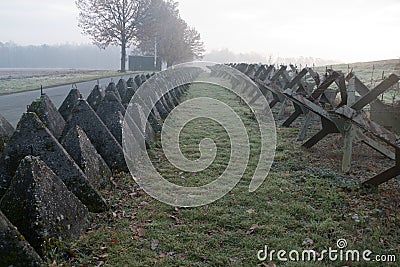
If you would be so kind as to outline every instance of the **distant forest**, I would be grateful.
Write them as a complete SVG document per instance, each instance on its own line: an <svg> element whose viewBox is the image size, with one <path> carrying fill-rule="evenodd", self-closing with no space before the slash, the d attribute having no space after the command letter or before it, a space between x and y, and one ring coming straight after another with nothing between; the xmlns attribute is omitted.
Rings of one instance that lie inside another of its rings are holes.
<svg viewBox="0 0 400 267"><path fill-rule="evenodd" d="M120 59L120 51L118 47L110 47L106 49L100 49L93 45L74 45L70 44L54 45L35 45L23 46L10 42L4 43L0 42L0 68L63 68L84 69L115 70L119 69Z"/></svg>
<svg viewBox="0 0 400 267"><path fill-rule="evenodd" d="M88 44L79 45L73 44L51 45L35 45L23 46L10 42L4 43L0 42L0 68L62 68L85 69L112 70L117 70L120 66L120 48L113 46L104 49L100 49L96 46ZM248 53L235 53L227 49L221 50L214 50L204 55L203 60L220 63L239 62L256 63L279 64L283 63L287 64L291 63L305 66L306 64L310 66L314 64L317 66L340 63L336 61L307 57L299 57L291 58L275 57L272 55L263 55L254 52ZM134 49L129 51L137 55L144 54L138 49Z"/></svg>

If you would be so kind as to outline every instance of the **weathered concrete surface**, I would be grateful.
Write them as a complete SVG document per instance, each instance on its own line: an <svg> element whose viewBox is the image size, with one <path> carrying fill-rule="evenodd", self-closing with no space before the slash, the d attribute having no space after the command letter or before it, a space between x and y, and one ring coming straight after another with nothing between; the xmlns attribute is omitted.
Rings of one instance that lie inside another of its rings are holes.
<svg viewBox="0 0 400 267"><path fill-rule="evenodd" d="M132 98L135 94L138 88L137 87L135 83L134 82L134 87L128 87L124 96L122 99L122 103L123 103L125 107L128 105Z"/></svg>
<svg viewBox="0 0 400 267"><path fill-rule="evenodd" d="M96 111L98 106L101 102L104 97L105 93L104 92L100 87L99 85L96 85L93 89L88 97L87 96L87 101L92 108Z"/></svg>
<svg viewBox="0 0 400 267"><path fill-rule="evenodd" d="M113 176L111 171L103 159L98 153L92 144L84 131L77 125L71 128L64 138L62 138L61 143L70 155L85 173L87 178L94 187L99 190L104 188L109 182L109 178Z"/></svg>
<svg viewBox="0 0 400 267"><path fill-rule="evenodd" d="M121 98L122 100L126 94L127 88L128 88L127 83L124 79L120 79L116 86L118 91Z"/></svg>
<svg viewBox="0 0 400 267"><path fill-rule="evenodd" d="M9 137L13 134L14 130L13 126L0 114L0 137Z"/></svg>
<svg viewBox="0 0 400 267"><path fill-rule="evenodd" d="M34 112L58 140L61 135L65 126L65 121L59 112L50 99L46 94L42 94L38 99L34 100L28 109L28 112Z"/></svg>
<svg viewBox="0 0 400 267"><path fill-rule="evenodd" d="M139 104L135 103L134 104L130 104L131 106L132 114L136 114L135 115L134 117L128 116L125 118L130 126L132 122L136 124L139 128L140 129L142 134L147 142L152 141L155 135L155 134L153 129L146 117L141 106ZM142 126L145 125L145 131L143 132Z"/></svg>
<svg viewBox="0 0 400 267"><path fill-rule="evenodd" d="M127 86L129 87L133 87L135 84L137 89L137 86L135 82L133 77L130 77L127 81Z"/></svg>
<svg viewBox="0 0 400 267"><path fill-rule="evenodd" d="M78 235L87 228L89 214L87 209L79 200L75 195L71 193L57 175L42 161L37 157L27 156L21 162L12 181L9 189L1 200L0 209L17 228L26 239L39 254L39 255L44 256L48 248L54 241L64 240Z"/></svg>
<svg viewBox="0 0 400 267"><path fill-rule="evenodd" d="M60 107L59 110L60 113L66 122L68 122L72 116L72 110L79 98L80 99L81 98L81 94L78 89L71 89L71 90L68 95L63 102Z"/></svg>
<svg viewBox="0 0 400 267"><path fill-rule="evenodd" d="M79 125L83 129L98 152L103 158L109 167L113 170L126 171L128 170L126 164L123 153L122 147L114 137L107 127L86 101L81 99L77 103L72 112L73 116L67 125L64 132L68 132L74 125Z"/></svg>
<svg viewBox="0 0 400 267"><path fill-rule="evenodd" d="M32 267L41 266L43 262L39 255L25 239L15 226L6 218L4 214L0 210L0 266L9 266Z"/></svg>
<svg viewBox="0 0 400 267"><path fill-rule="evenodd" d="M126 111L124 107L118 99L114 92L108 91L102 101L98 107L97 112L96 112L100 118L104 123L113 135L118 142L118 143L122 145L122 129L123 119Z"/></svg>
<svg viewBox="0 0 400 267"><path fill-rule="evenodd" d="M114 92L116 96L120 103L121 101L122 103L122 100L118 90L115 83L114 82L110 82L105 91L106 95L108 91L109 92Z"/></svg>
<svg viewBox="0 0 400 267"><path fill-rule="evenodd" d="M83 172L57 140L34 113L29 112L24 114L19 122L16 130L7 145L5 152L5 160L9 173L14 173L18 166L20 161L25 157L29 155L38 156L59 176L66 185L70 191L74 193L92 212L101 212L107 210L107 206L105 201L100 194L90 183Z"/></svg>
<svg viewBox="0 0 400 267"><path fill-rule="evenodd" d="M8 188L12 179L12 175L7 171L6 164L4 160L4 156L1 152L0 155L0 200Z"/></svg>
<svg viewBox="0 0 400 267"><path fill-rule="evenodd" d="M143 83L141 78L140 75L136 75L134 78L134 82L135 82L138 88L143 84L141 83Z"/></svg>
<svg viewBox="0 0 400 267"><path fill-rule="evenodd" d="M5 146L5 144L14 131L14 129L10 123L0 114L0 155L2 154Z"/></svg>

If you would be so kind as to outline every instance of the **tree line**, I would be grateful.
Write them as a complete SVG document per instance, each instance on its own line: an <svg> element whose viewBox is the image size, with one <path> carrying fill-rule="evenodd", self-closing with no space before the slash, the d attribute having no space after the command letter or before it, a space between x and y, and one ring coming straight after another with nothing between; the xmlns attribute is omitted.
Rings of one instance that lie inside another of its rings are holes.
<svg viewBox="0 0 400 267"><path fill-rule="evenodd" d="M77 0L76 5L80 11L78 24L84 34L89 36L92 40L94 44L101 48L105 48L109 46L119 46L121 50L120 68L123 73L126 69L127 48L133 47L135 51L139 51L146 55L153 55L156 53L169 66L186 61L202 58L204 51L204 45L199 34L195 28L188 25L180 16L178 7L178 3L172 0Z"/></svg>
<svg viewBox="0 0 400 267"><path fill-rule="evenodd" d="M87 69L119 69L119 59L120 52L117 47L110 47L104 50L100 49L95 46L86 44L82 45L72 44L48 45L32 45L24 46L18 45L12 42L8 42L4 43L0 42L0 68L64 68Z"/></svg>

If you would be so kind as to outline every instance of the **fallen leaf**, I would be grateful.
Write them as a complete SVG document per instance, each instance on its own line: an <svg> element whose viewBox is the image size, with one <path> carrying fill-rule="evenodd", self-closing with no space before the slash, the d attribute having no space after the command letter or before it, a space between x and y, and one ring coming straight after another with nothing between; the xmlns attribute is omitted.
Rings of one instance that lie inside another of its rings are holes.
<svg viewBox="0 0 400 267"><path fill-rule="evenodd" d="M116 239L112 238L111 237L110 242L114 244L118 244L120 242Z"/></svg>
<svg viewBox="0 0 400 267"><path fill-rule="evenodd" d="M255 233L254 232L259 226L257 224L253 224L246 233L248 235L253 234L251 233Z"/></svg>
<svg viewBox="0 0 400 267"><path fill-rule="evenodd" d="M151 249L154 250L158 247L159 243L159 241L155 239L153 239L151 243Z"/></svg>
<svg viewBox="0 0 400 267"><path fill-rule="evenodd" d="M249 209L245 211L249 214L251 214L255 213L255 210L254 209Z"/></svg>
<svg viewBox="0 0 400 267"><path fill-rule="evenodd" d="M77 256L76 253L75 253L71 250L67 250L67 254L72 258L75 258Z"/></svg>
<svg viewBox="0 0 400 267"><path fill-rule="evenodd" d="M108 257L109 256L108 253L105 253L101 255L100 254L99 258L103 259Z"/></svg>

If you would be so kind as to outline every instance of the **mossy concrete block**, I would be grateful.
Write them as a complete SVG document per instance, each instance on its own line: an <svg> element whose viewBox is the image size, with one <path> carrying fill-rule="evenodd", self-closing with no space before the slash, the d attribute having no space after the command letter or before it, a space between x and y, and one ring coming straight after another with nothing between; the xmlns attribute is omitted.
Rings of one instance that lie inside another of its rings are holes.
<svg viewBox="0 0 400 267"><path fill-rule="evenodd" d="M29 155L38 156L59 176L66 185L70 191L74 193L92 212L101 212L107 210L106 202L100 194L87 179L83 172L57 140L39 119L35 113L29 112L24 114L18 124L16 130L7 145L5 152L5 160L9 173L14 173L18 166L20 161L25 157Z"/></svg>
<svg viewBox="0 0 400 267"><path fill-rule="evenodd" d="M0 210L0 266L31 267L42 266L44 263L40 257L30 244L27 242L23 236L13 224L8 220L4 214Z"/></svg>
<svg viewBox="0 0 400 267"><path fill-rule="evenodd" d="M118 101L122 103L122 100L121 95L120 95L115 83L114 82L110 82L105 91L106 95L108 91L109 92L114 92L114 93L116 96L118 100Z"/></svg>
<svg viewBox="0 0 400 267"><path fill-rule="evenodd" d="M127 81L126 83L125 79L120 79L117 84L116 86L118 91L121 98L122 99L125 95L128 87L127 85Z"/></svg>
<svg viewBox="0 0 400 267"><path fill-rule="evenodd" d="M140 75L136 75L134 78L134 82L135 82L138 88L142 85L143 82Z"/></svg>
<svg viewBox="0 0 400 267"><path fill-rule="evenodd" d="M77 236L85 230L89 224L89 214L88 210L79 200L74 194L72 194L61 180L46 164L37 157L27 156L21 162L12 181L9 189L1 200L0 209L11 222L17 227L20 232L38 253L43 257L51 245L56 243L61 240L65 240Z"/></svg>
<svg viewBox="0 0 400 267"><path fill-rule="evenodd" d="M124 107L121 103L116 96L114 92L108 91L99 106L96 112L100 118L104 123L113 135L120 145L122 143L122 127L124 116L126 111Z"/></svg>
<svg viewBox="0 0 400 267"><path fill-rule="evenodd" d="M123 153L122 147L121 146L107 127L86 101L81 99L77 103L73 110L73 115L66 127L65 134L70 129L76 125L78 125L84 130L91 142L110 168L113 170L124 171L128 170Z"/></svg>
<svg viewBox="0 0 400 267"><path fill-rule="evenodd" d="M127 86L130 87L136 87L137 90L138 87L133 77L130 77L127 81Z"/></svg>
<svg viewBox="0 0 400 267"><path fill-rule="evenodd" d="M13 126L0 114L0 154L2 153L5 147L5 143L8 141L9 137L13 134L14 130Z"/></svg>
<svg viewBox="0 0 400 267"><path fill-rule="evenodd" d="M98 153L95 148L92 144L84 131L77 125L69 130L65 137L62 138L61 143L70 155L85 173L87 178L94 187L99 190L104 188L109 182L112 175L111 171L103 159Z"/></svg>
<svg viewBox="0 0 400 267"><path fill-rule="evenodd" d="M79 90L77 89L71 89L71 90L68 95L63 102L60 107L59 110L60 113L66 122L68 122L72 116L72 110L79 98L80 99L81 98L81 94Z"/></svg>
<svg viewBox="0 0 400 267"><path fill-rule="evenodd" d="M10 137L12 135L14 131L14 127L0 114L0 137Z"/></svg>
<svg viewBox="0 0 400 267"><path fill-rule="evenodd" d="M97 110L98 105L99 105L104 97L105 93L100 87L99 85L96 85L89 95L87 99L87 101L91 107L95 110Z"/></svg>
<svg viewBox="0 0 400 267"><path fill-rule="evenodd" d="M61 135L65 126L65 121L60 113L46 94L42 94L38 99L34 100L28 109L28 112L34 112L58 140Z"/></svg>
<svg viewBox="0 0 400 267"><path fill-rule="evenodd" d="M6 164L4 160L4 155L0 154L0 200L6 191L8 189L12 179L12 175L7 171Z"/></svg>

